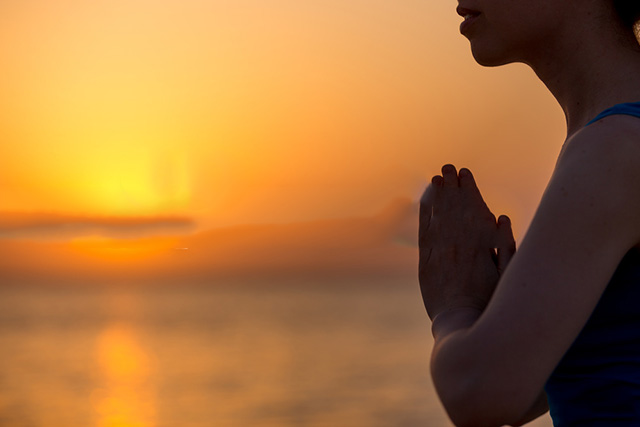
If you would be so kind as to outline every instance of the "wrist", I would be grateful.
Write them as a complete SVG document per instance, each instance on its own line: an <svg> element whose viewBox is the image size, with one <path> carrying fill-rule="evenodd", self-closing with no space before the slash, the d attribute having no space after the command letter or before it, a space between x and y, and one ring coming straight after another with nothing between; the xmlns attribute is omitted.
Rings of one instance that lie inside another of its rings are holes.
<svg viewBox="0 0 640 427"><path fill-rule="evenodd" d="M470 328L475 323L482 313L482 310L474 307L459 307L438 313L432 320L432 334L435 340L438 340L454 332L461 330Z"/></svg>

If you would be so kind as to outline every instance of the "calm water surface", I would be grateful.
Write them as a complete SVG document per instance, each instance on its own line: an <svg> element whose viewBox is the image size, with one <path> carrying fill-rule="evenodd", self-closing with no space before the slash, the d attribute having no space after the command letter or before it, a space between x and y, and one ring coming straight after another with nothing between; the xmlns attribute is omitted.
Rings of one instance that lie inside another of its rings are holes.
<svg viewBox="0 0 640 427"><path fill-rule="evenodd" d="M316 283L295 286L247 285L203 287L114 288L0 288L0 426L97 426L112 427L211 426L302 427L451 426L437 401L427 372L431 342L429 326L415 283L355 284ZM551 426L547 417L534 425Z"/></svg>

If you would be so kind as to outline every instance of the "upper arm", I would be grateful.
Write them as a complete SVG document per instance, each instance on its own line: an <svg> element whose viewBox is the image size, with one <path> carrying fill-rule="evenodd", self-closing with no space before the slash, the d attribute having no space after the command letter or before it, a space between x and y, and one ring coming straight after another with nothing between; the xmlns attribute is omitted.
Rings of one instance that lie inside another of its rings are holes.
<svg viewBox="0 0 640 427"><path fill-rule="evenodd" d="M536 398L552 371L585 324L624 254L640 240L640 127L635 119L614 117L604 126L585 129L567 144L528 231L519 248L503 275L487 308L465 337L476 351L463 362L478 367L473 373L478 383L491 384L491 392L499 394L521 410L526 410ZM626 124L639 132L630 131Z"/></svg>

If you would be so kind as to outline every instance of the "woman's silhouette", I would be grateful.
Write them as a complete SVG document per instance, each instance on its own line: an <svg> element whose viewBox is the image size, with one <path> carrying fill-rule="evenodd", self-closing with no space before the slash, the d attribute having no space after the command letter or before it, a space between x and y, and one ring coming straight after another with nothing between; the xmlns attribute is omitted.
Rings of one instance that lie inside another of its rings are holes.
<svg viewBox="0 0 640 427"><path fill-rule="evenodd" d="M640 48L633 27L640 17L640 0L461 0L457 10L464 19L460 32L469 39L475 60L488 67L521 61L531 67L556 98L566 115L567 133L556 167L529 228L516 253L508 217L495 218L483 201L470 171L445 165L422 196L420 222L420 286L435 340L431 363L432 377L441 400L454 423L461 426L521 425L545 412L549 405L555 426L640 426Z"/></svg>

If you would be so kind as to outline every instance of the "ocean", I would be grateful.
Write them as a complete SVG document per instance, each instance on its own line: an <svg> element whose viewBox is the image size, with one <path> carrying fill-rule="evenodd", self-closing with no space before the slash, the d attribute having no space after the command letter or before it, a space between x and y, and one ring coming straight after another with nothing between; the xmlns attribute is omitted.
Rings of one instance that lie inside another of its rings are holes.
<svg viewBox="0 0 640 427"><path fill-rule="evenodd" d="M0 288L0 427L96 426L105 427L248 427L350 427L451 426L435 395L429 376L429 356L432 343L429 324L416 282L363 283L326 281L315 283L261 284L219 284L208 286L39 286L9 286ZM552 425L547 415L530 426L545 427Z"/></svg>

